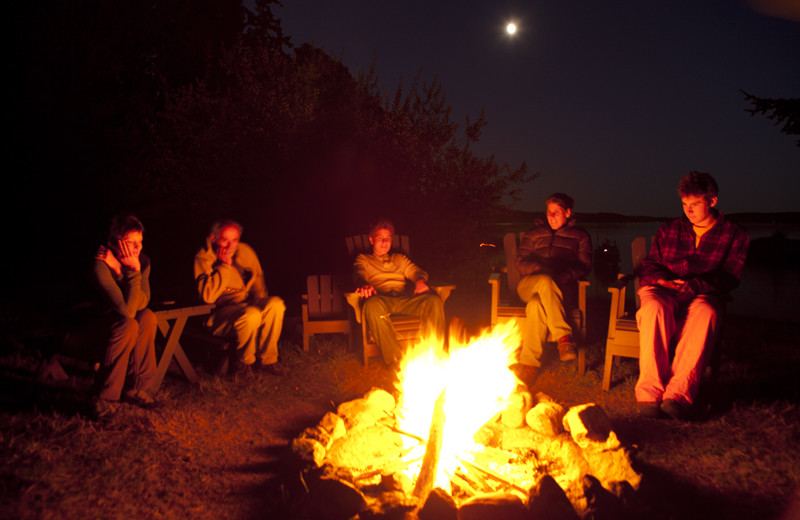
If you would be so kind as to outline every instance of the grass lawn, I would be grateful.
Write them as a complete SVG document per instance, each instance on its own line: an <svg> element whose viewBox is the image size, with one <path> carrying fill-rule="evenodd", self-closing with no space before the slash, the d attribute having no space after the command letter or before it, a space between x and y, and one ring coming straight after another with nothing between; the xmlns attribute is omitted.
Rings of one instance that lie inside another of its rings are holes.
<svg viewBox="0 0 800 520"><path fill-rule="evenodd" d="M261 373L237 379L201 373L201 383L190 386L177 371L169 373L158 395L163 405L149 412L126 404L110 422L100 424L87 419L85 399L91 381L77 366L69 369L69 383L44 386L33 378L39 357L34 341L6 337L0 357L0 487L0 518L147 518L238 519L292 517L292 505L297 493L288 442L304 428L317 423L324 413L378 385L391 391L391 375L376 361L365 368L341 336L316 337L310 353L302 353L298 320L288 320L280 354L291 372L281 379ZM800 324L771 322L739 316L726 317L721 374L707 419L689 423L639 418L632 394L638 368L635 360L623 360L615 371L610 392L601 392L603 345L602 319L598 319L588 347L588 372L583 376L546 353L544 372L535 386L565 406L598 402L612 419L619 438L632 446L636 468L644 475L639 494L646 506L642 518L781 518L800 485L800 411L797 379L800 372ZM456 298L451 311L460 307Z"/></svg>

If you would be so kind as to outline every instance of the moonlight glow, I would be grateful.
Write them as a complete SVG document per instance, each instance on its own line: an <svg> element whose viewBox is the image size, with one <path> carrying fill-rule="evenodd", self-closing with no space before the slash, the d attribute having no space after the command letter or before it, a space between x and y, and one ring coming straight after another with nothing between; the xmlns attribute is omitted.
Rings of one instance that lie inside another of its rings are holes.
<svg viewBox="0 0 800 520"><path fill-rule="evenodd" d="M509 35L514 35L517 31L517 27L515 23L511 22L509 22L506 26L506 33Z"/></svg>

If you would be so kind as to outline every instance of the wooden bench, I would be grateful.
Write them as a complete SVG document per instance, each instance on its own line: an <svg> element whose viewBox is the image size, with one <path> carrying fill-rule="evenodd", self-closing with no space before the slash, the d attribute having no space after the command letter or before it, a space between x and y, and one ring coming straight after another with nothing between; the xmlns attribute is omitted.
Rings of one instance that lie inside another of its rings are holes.
<svg viewBox="0 0 800 520"><path fill-rule="evenodd" d="M152 309L157 319L157 326L166 341L163 351L158 361L155 380L151 389L153 393L157 392L174 357L184 377L191 382L197 382L199 378L180 343L187 321L191 317L209 315L215 306L211 304L193 306L179 307L168 306L168 307ZM53 355L43 361L37 370L37 378L41 381L52 380L58 382L66 380L68 376L65 371L57 356L69 358L87 364L96 371L102 361L102 352L88 352L84 349L80 350L63 348L70 340L70 334L66 334L62 343L62 348L57 348Z"/></svg>

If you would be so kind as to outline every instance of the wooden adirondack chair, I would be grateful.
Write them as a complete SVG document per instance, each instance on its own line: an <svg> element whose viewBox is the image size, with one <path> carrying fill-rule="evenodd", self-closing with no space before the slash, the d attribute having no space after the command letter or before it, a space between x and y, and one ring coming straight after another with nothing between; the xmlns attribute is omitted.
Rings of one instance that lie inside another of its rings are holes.
<svg viewBox="0 0 800 520"><path fill-rule="evenodd" d="M354 316L361 329L361 341L363 349L363 362L366 367L371 357L381 357L381 351L370 331L363 316L363 301L357 292L345 293L345 298L354 311ZM390 318L397 334L398 339L402 346L420 340L420 319L414 316L400 315L391 315ZM372 247L368 235L357 235L345 238L349 258L354 259L358 253L371 251ZM410 249L408 236L394 234L392 242L393 250L399 251L408 256ZM428 284L432 290L436 291L444 303L455 288L455 285L437 286Z"/></svg>
<svg viewBox="0 0 800 520"><path fill-rule="evenodd" d="M612 366L616 357L625 357L638 358L640 349L639 340L639 333L635 316L640 304L638 293L635 298L636 308L626 313L626 293L628 284L633 281L635 293L639 288L639 272L642 260L647 256L647 246L645 237L636 237L631 244L631 251L633 263L633 274L619 274L618 282L607 290L612 294L607 337L602 388L606 392L610 387Z"/></svg>
<svg viewBox="0 0 800 520"><path fill-rule="evenodd" d="M519 244L524 232L517 233L506 233L503 242L506 264L496 272L491 274L488 281L491 286L491 309L490 322L492 327L509 321L516 320L521 331L524 331L526 314L525 305L517 296L516 289L520 276L516 268L515 261ZM583 374L585 370L585 346L584 341L586 333L586 289L590 283L584 280L579 281L578 307L566 309L568 318L572 325L575 344L578 356L578 373ZM506 274L507 282L507 293L501 289L501 274Z"/></svg>
<svg viewBox="0 0 800 520"><path fill-rule="evenodd" d="M307 294L303 295L302 313L303 325L303 352L309 352L309 338L316 334L342 333L347 335L348 341L352 347L351 324L346 311L344 294L338 281L332 275L325 274L321 275L311 275L307 277Z"/></svg>

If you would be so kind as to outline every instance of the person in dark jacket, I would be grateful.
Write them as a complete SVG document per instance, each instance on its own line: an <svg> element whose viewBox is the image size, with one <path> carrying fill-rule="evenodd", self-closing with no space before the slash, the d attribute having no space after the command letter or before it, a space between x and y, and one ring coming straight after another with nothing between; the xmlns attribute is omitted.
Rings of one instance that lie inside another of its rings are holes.
<svg viewBox="0 0 800 520"><path fill-rule="evenodd" d="M574 224L572 219L573 199L564 193L555 193L546 199L546 221L537 220L535 227L523 235L515 263L521 277L517 287L517 292L522 301L526 303L526 318L520 362L519 377L529 385L536 379L543 345L548 335L557 341L560 361L571 361L576 359L571 328L566 319L565 304L577 305L578 281L590 272L592 264L592 251L591 238L587 232Z"/></svg>

